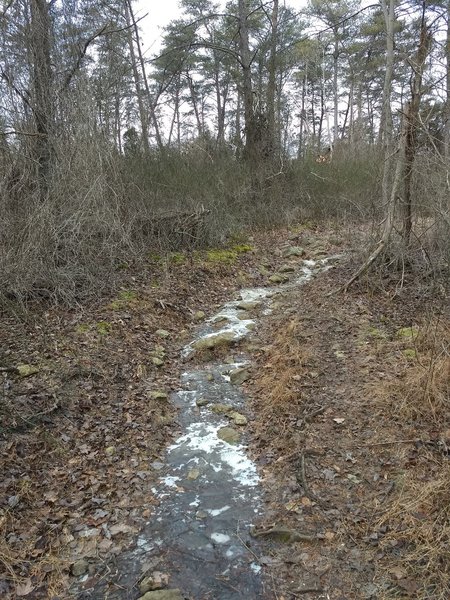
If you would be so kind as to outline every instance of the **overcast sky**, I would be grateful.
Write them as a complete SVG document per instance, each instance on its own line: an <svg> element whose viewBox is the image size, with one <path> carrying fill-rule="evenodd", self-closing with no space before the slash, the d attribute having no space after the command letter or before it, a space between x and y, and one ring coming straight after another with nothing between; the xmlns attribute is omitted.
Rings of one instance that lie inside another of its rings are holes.
<svg viewBox="0 0 450 600"><path fill-rule="evenodd" d="M138 0L136 7L136 17L138 18L147 15L140 23L143 36L144 49L147 56L157 53L160 47L161 34L162 28L172 20L182 15L179 5L179 0ZM285 4L293 7L298 10L301 7L306 5L307 0L280 0Z"/></svg>

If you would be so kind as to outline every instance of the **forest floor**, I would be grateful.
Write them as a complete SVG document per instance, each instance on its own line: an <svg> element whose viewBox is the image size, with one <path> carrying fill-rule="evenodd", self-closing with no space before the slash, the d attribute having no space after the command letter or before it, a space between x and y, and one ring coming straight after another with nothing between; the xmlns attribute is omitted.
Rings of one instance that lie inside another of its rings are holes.
<svg viewBox="0 0 450 600"><path fill-rule="evenodd" d="M252 378L244 384L252 413L249 430L252 451L261 469L266 506L264 521L257 524L256 535L270 540L266 555L256 557L264 568L268 597L280 600L296 599L431 598L435 600L450 598L450 471L447 446L450 442L449 386L450 378L450 302L445 290L426 281L406 280L401 288L394 277L354 286L346 294L336 293L356 267L348 256L339 265L303 286L280 294L275 312L264 319L252 343ZM302 228L261 233L234 242L226 249L149 258L146 268L129 266L116 296L79 310L31 307L19 317L2 316L0 359L2 374L0 449L2 476L0 483L0 597L67 598L71 576L96 575L99 566L130 547L158 500L150 491L157 480L164 452L176 429L176 412L167 397L176 387L183 368L180 352L198 324L240 288L268 285L268 278L285 262L281 250L284 244L304 247L306 259L335 254L348 246L345 236L323 227Z"/></svg>

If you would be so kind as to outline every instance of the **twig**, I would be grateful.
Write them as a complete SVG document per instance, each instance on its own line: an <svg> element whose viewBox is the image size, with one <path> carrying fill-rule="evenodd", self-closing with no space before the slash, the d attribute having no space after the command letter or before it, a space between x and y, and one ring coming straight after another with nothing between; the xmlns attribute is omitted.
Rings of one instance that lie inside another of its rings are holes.
<svg viewBox="0 0 450 600"><path fill-rule="evenodd" d="M306 478L305 461L305 456L303 452L300 457L300 476L299 478L305 494L306 496L310 496L311 494Z"/></svg>
<svg viewBox="0 0 450 600"><path fill-rule="evenodd" d="M0 372L3 373L11 372L18 373L18 371L17 367L0 367Z"/></svg>

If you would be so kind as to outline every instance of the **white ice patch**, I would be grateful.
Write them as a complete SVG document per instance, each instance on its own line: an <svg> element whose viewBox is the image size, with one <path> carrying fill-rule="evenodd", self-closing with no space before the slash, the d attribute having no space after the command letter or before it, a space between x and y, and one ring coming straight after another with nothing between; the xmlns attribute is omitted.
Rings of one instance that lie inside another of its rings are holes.
<svg viewBox="0 0 450 600"><path fill-rule="evenodd" d="M224 544L228 543L231 539L228 535L219 533L215 533L211 534L211 539L215 542L220 544Z"/></svg>
<svg viewBox="0 0 450 600"><path fill-rule="evenodd" d="M207 509L206 512L210 514L210 515L214 517L218 516L224 512L225 512L231 508L228 505L218 509Z"/></svg>
<svg viewBox="0 0 450 600"><path fill-rule="evenodd" d="M165 477L161 479L161 482L167 486L170 487L177 487L177 483L176 482L181 480L181 478L180 477L172 476L165 476Z"/></svg>
<svg viewBox="0 0 450 600"><path fill-rule="evenodd" d="M262 568L261 565L259 565L255 563L251 563L250 567L252 571L256 574L258 574L260 573Z"/></svg>
<svg viewBox="0 0 450 600"><path fill-rule="evenodd" d="M181 400L185 402L189 402L192 406L196 406L196 397L198 396L198 392L195 390L181 390L176 393L176 394Z"/></svg>
<svg viewBox="0 0 450 600"><path fill-rule="evenodd" d="M187 428L187 433L179 438L168 450L170 452L184 445L190 450L208 453L210 460L209 462L216 472L220 471L225 467L229 468L234 479L242 485L250 487L256 486L259 482L259 477L255 463L248 458L245 453L245 449L243 445L232 446L218 438L217 433L222 425L213 426L213 425L201 423L193 423ZM173 484L180 478L166 477L165 480L169 480L168 486L172 480Z"/></svg>

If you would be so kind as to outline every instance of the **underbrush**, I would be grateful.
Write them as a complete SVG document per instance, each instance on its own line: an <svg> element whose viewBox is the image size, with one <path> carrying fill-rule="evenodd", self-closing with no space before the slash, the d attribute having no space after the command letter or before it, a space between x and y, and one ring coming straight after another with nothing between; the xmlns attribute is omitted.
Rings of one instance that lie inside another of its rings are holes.
<svg viewBox="0 0 450 600"><path fill-rule="evenodd" d="M398 567L394 575L404 583L400 586L419 600L447 600L450 596L450 468L449 456L450 434L450 327L438 321L414 330L408 345L414 344L415 357L407 362L399 377L387 384L378 400L381 408L384 412L408 426L413 426L424 441L420 444L417 457L410 460L390 501L384 508L379 518L378 527L386 526L387 530L382 543L382 548L389 560L381 562L381 568L392 574L392 559ZM388 598L400 597L394 591Z"/></svg>
<svg viewBox="0 0 450 600"><path fill-rule="evenodd" d="M279 166L265 164L258 168L251 168L228 152L214 153L206 145L194 144L180 151L153 152L149 157L138 154L120 156L106 142L90 136L83 128L73 139L61 139L56 150L57 159L45 198L37 185L35 172L27 158L27 148L10 148L0 154L0 167L4 175L0 188L0 259L1 263L0 288L6 300L21 301L38 298L53 302L84 303L90 298L108 293L122 277L124 269L139 265L153 253L173 252L204 247L220 247L231 237L252 229L291 225L300 221L332 219L342 222L365 218L371 214L375 196L374 178L367 177L371 170L365 158L343 157L330 164L318 165L312 156L301 162L291 161Z"/></svg>

